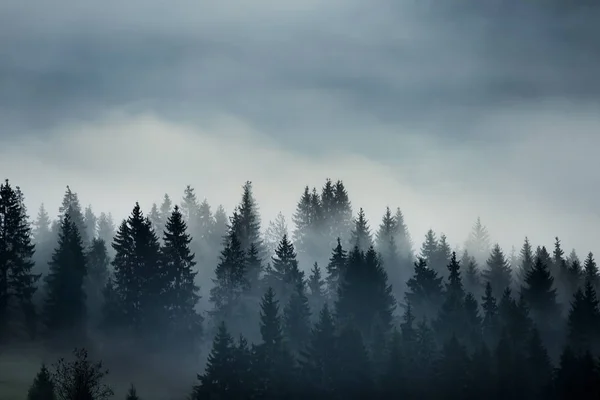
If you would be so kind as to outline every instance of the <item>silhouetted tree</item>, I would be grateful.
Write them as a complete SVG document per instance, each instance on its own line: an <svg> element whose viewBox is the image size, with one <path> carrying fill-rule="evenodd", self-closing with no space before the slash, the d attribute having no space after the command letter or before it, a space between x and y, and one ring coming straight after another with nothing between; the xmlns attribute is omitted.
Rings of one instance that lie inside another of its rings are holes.
<svg viewBox="0 0 600 400"><path fill-rule="evenodd" d="M482 273L484 281L489 282L492 287L492 292L495 297L500 297L506 288L510 287L512 281L511 276L511 271L508 263L499 245L497 243L493 248L489 257L486 263L488 267Z"/></svg>
<svg viewBox="0 0 600 400"><path fill-rule="evenodd" d="M32 385L29 389L27 397L27 400L55 400L57 399L54 388L54 384L51 377L50 373L44 364L42 364L41 368L34 379Z"/></svg>

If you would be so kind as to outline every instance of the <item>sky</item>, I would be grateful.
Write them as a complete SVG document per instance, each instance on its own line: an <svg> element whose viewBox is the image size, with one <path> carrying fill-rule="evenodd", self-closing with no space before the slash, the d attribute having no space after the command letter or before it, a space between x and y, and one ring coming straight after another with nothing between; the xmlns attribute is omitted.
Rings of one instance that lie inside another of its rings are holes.
<svg viewBox="0 0 600 400"><path fill-rule="evenodd" d="M478 215L507 253L528 235L533 243L550 246L558 234L567 250L576 247L580 255L600 249L600 156L600 80L597 76L600 65L598 7L576 7L566 1L466 0L370 0L298 0L159 1L3 0L0 4L0 171L23 189L32 216L43 201L54 216L67 184L79 194L82 204L125 218L137 200L147 210L167 192L178 202L189 183L215 207L221 202L229 213L240 199L242 183L251 179L265 224L280 211L290 218L305 185L321 187L326 177L345 181L355 210L363 206L374 231L386 207L401 207L417 247L428 228L447 234L452 245L462 245Z"/></svg>

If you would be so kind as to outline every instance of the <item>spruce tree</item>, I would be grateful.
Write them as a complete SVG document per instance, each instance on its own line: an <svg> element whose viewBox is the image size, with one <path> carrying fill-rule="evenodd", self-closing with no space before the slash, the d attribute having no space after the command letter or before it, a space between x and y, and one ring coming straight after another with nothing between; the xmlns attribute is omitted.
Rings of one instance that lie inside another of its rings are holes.
<svg viewBox="0 0 600 400"><path fill-rule="evenodd" d="M414 275L408 280L407 284L408 290L405 295L407 302L411 303L414 309L415 315L420 319L425 318L430 319L434 318L437 313L438 308L443 301L442 277L438 277L436 272L428 267L424 258L419 258L414 264Z"/></svg>
<svg viewBox="0 0 600 400"><path fill-rule="evenodd" d="M140 400L140 398L137 393L137 391L134 385L132 384L129 389L127 393L126 400Z"/></svg>
<svg viewBox="0 0 600 400"><path fill-rule="evenodd" d="M433 255L430 263L428 263L429 267L436 271L441 278L445 279L448 277L448 271L447 266L450 261L452 252L448 243L446 235L442 233L440 237L436 251Z"/></svg>
<svg viewBox="0 0 600 400"><path fill-rule="evenodd" d="M431 263L435 261L435 256L438 249L438 240L433 230L429 229L425 236L425 240L422 245L420 252L420 257L426 261L427 265L431 265Z"/></svg>
<svg viewBox="0 0 600 400"><path fill-rule="evenodd" d="M340 237L344 243L349 239L349 235L354 224L352 208L348 193L345 186L341 180L337 180L333 186L333 201L332 212L328 217L330 222L331 230L330 238L334 239ZM329 243L329 248L333 247L335 243Z"/></svg>
<svg viewBox="0 0 600 400"><path fill-rule="evenodd" d="M554 278L551 274L547 265L543 263L542 259L538 257L535 261L533 268L529 270L525 277L525 285L521 292L525 300L528 304L532 317L540 329L544 332L555 329L556 320L560 318L560 311L556 300L557 294L554 285Z"/></svg>
<svg viewBox="0 0 600 400"><path fill-rule="evenodd" d="M191 238L187 231L187 225L178 206L175 206L173 211L166 223L163 239L162 253L164 262L163 268L164 278L168 284L165 295L168 299L167 304L171 326L169 330L175 337L176 343L183 344L187 351L193 349L192 344L196 343L202 333L202 316L197 313L195 308L200 298L199 292L200 288L195 284L196 270L195 256L190 249Z"/></svg>
<svg viewBox="0 0 600 400"><path fill-rule="evenodd" d="M519 268L516 274L519 282L523 283L528 272L533 268L534 262L533 252L532 247L529 241L528 237L525 237L524 243L521 249L520 254L520 261Z"/></svg>
<svg viewBox="0 0 600 400"><path fill-rule="evenodd" d="M389 244L391 239L395 237L396 222L392 213L390 207L386 207L386 210L382 218L382 221L376 234L375 239L375 247L378 252L384 252L387 248Z"/></svg>
<svg viewBox="0 0 600 400"><path fill-rule="evenodd" d="M173 203L169 195L165 194L162 202L159 208L159 212L158 213L159 217L157 226L154 229L158 237L162 238L166 223L168 219L171 214L173 207Z"/></svg>
<svg viewBox="0 0 600 400"><path fill-rule="evenodd" d="M260 233L261 228L260 221L260 216L257 203L254 197L251 181L247 181L243 187L243 192L241 201L237 208L237 212L239 217L236 222L232 220L231 229L235 231L240 242L242 250L247 252L253 243L259 251L259 255L262 259L265 255L264 245Z"/></svg>
<svg viewBox="0 0 600 400"><path fill-rule="evenodd" d="M307 286L309 291L308 296L311 311L314 316L318 316L317 311L322 309L327 299L326 286L325 288L326 282L322 277L321 270L317 262L315 262L312 269L307 282Z"/></svg>
<svg viewBox="0 0 600 400"><path fill-rule="evenodd" d="M284 215L280 211L274 220L269 222L268 228L265 233L265 244L268 256L271 257L275 255L275 251L279 243L284 235L289 235L288 226Z"/></svg>
<svg viewBox="0 0 600 400"><path fill-rule="evenodd" d="M584 265L584 277L585 281L589 281L597 292L600 288L600 277L598 268L592 252L589 252L585 260Z"/></svg>
<svg viewBox="0 0 600 400"><path fill-rule="evenodd" d="M88 231L85 223L85 219L77 193L73 192L68 185L67 187L63 199L61 207L59 209L59 221L63 221L65 216L69 214L70 219L77 229L81 237L82 243L85 249L92 239L86 235Z"/></svg>
<svg viewBox="0 0 600 400"><path fill-rule="evenodd" d="M499 245L495 244L487 261L487 268L482 273L484 281L490 282L492 288L492 292L496 298L500 297L506 288L510 287L512 280L510 267Z"/></svg>
<svg viewBox="0 0 600 400"><path fill-rule="evenodd" d="M567 326L568 330L567 337L567 341L572 350L579 354L583 354L586 351L593 351L600 347L596 344L599 338L598 330L600 327L600 315L599 302L595 291L590 281L585 284L585 291L580 289L574 294L567 320Z"/></svg>
<svg viewBox="0 0 600 400"><path fill-rule="evenodd" d="M368 398L373 395L375 388L375 384L368 352L359 329L358 329L351 324L341 329L337 344L338 346L339 373L337 383L339 398Z"/></svg>
<svg viewBox="0 0 600 400"><path fill-rule="evenodd" d="M294 246L286 234L281 240L276 250L275 255L272 259L272 269L269 275L265 277L273 288L279 300L285 304L289 297L289 295L294 289L298 283L304 282L304 273L298 267L297 255Z"/></svg>
<svg viewBox="0 0 600 400"><path fill-rule="evenodd" d="M66 212L61 225L58 243L50 262L50 273L45 277L46 289L46 298L44 306L45 324L52 338L64 340L64 344L71 345L73 341L77 342L84 339L87 313L86 306L86 295L84 289L84 283L87 273L86 259L81 238L74 222L71 221L71 214Z"/></svg>
<svg viewBox="0 0 600 400"><path fill-rule="evenodd" d="M33 256L33 260L35 264L33 269L36 274L46 275L48 271L48 261L51 257L56 239L56 235L51 231L52 222L44 204L41 204L35 222L33 223L32 236L32 241L35 246L35 252ZM39 289L36 294L40 293Z"/></svg>
<svg viewBox="0 0 600 400"><path fill-rule="evenodd" d="M383 266L387 273L394 288L394 294L399 297L404 291L405 282L408 278L406 263L408 252L406 246L406 239L405 232L398 232L397 222L389 207L387 207L378 231L376 237L376 249L380 255ZM402 257L398 248L398 236L404 235L400 241L403 242Z"/></svg>
<svg viewBox="0 0 600 400"><path fill-rule="evenodd" d="M300 350L304 349L309 339L311 326L310 321L311 314L309 302L305 292L305 286L302 282L298 282L284 309L283 318L283 330L292 351L298 354Z"/></svg>
<svg viewBox="0 0 600 400"><path fill-rule="evenodd" d="M224 320L233 332L239 332L238 325L243 309L243 294L248 291L249 287L246 272L246 256L237 237L236 233L232 229L221 253L220 260L215 270L214 286L210 289L210 298L213 308L210 313L217 324Z"/></svg>
<svg viewBox="0 0 600 400"><path fill-rule="evenodd" d="M461 262L465 272L464 277L464 282L465 290L472 293L477 297L481 296L483 291L483 286L481 280L481 275L479 270L478 265L474 257L469 254L467 250L465 250L462 257Z"/></svg>
<svg viewBox="0 0 600 400"><path fill-rule="evenodd" d="M89 240L89 244L90 242L97 237L97 227L98 219L94 213L90 204L85 208L84 215L84 224L86 228L85 237Z"/></svg>
<svg viewBox="0 0 600 400"><path fill-rule="evenodd" d="M476 221L472 228L471 232L467 241L465 247L475 259L480 264L485 262L490 252L491 243L490 242L490 237L486 227L482 223L480 217L477 217Z"/></svg>
<svg viewBox="0 0 600 400"><path fill-rule="evenodd" d="M443 344L449 341L452 337L459 336L459 339L464 342L468 335L464 305L464 298L465 294L460 274L460 264L456 257L456 253L452 252L451 260L447 267L449 271L448 283L446 283L445 298L444 302L439 310L437 319L434 324L435 329L436 329Z"/></svg>
<svg viewBox="0 0 600 400"><path fill-rule="evenodd" d="M36 316L33 299L36 289L36 283L41 276L33 272L34 263L33 259L35 247L32 242L31 229L22 199L22 194L18 187L13 188L7 179L4 184L0 184L0 340L5 338L8 333L8 321L15 322L14 317L18 317L30 337L35 336ZM17 306L21 312L11 315L9 311L12 304Z"/></svg>
<svg viewBox="0 0 600 400"><path fill-rule="evenodd" d="M317 221L315 221L315 214L313 210L314 206L309 188L310 187L306 186L293 214L292 220L295 226L293 233L293 238L299 253L307 258L310 256L315 257L313 256L319 252L319 246L315 239L315 226L317 225Z"/></svg>
<svg viewBox="0 0 600 400"><path fill-rule="evenodd" d="M436 390L439 394L439 398L458 399L468 398L470 393L471 380L470 371L470 359L466 347L459 342L454 335L449 340L445 342L442 348L439 360L437 361L435 378L436 386Z"/></svg>
<svg viewBox="0 0 600 400"><path fill-rule="evenodd" d="M50 373L43 363L40 370L35 377L31 387L29 389L27 396L27 400L55 400L57 399L54 388L54 384L51 377Z"/></svg>
<svg viewBox="0 0 600 400"><path fill-rule="evenodd" d="M550 357L546 348L543 343L542 338L538 329L535 326L532 330L526 359L527 376L528 376L525 395L532 396L529 398L542 399L549 398L551 394L549 391L552 383L553 369Z"/></svg>
<svg viewBox="0 0 600 400"><path fill-rule="evenodd" d="M204 373L198 376L199 384L195 386L191 398L194 400L199 400L217 398L241 398L243 389L240 385L238 370L235 367L235 345L232 337L227 328L226 324L223 320L218 326L217 332L213 340L211 351L208 358Z"/></svg>
<svg viewBox="0 0 600 400"><path fill-rule="evenodd" d="M109 212L109 214L101 213L98 219L98 238L102 240L108 244L112 243L114 237L116 233L116 230L112 216ZM109 245L108 251L111 258L115 255L110 253L115 251Z"/></svg>
<svg viewBox="0 0 600 400"><path fill-rule="evenodd" d="M414 256L412 247L413 245L411 236L407 226L405 222L404 216L400 208L397 208L394 216L395 228L395 234L396 244L400 258L411 260L413 260Z"/></svg>
<svg viewBox="0 0 600 400"><path fill-rule="evenodd" d="M87 274L84 283L87 303L87 307L90 320L97 324L100 320L102 306L104 299L103 292L109 278L109 269L110 261L106 245L102 239L94 238L89 248L86 253L86 258Z"/></svg>
<svg viewBox="0 0 600 400"><path fill-rule="evenodd" d="M351 232L349 244L351 249L356 246L362 251L366 252L373 245L373 241L369 225L364 212L362 208L360 208L356 219L354 228Z"/></svg>
<svg viewBox="0 0 600 400"><path fill-rule="evenodd" d="M200 205L196 196L195 190L191 185L187 185L184 191L184 195L182 199L181 206L179 210L181 212L183 220L185 221L188 228L191 233L196 236L199 226L199 211Z"/></svg>
<svg viewBox="0 0 600 400"><path fill-rule="evenodd" d="M344 278L343 279L347 263L347 253L343 248L341 244L341 240L338 236L337 241L337 245L333 250L327 266L327 276L326 280L328 293L330 300L336 299L339 286Z"/></svg>
<svg viewBox="0 0 600 400"><path fill-rule="evenodd" d="M318 320L311 332L310 339L306 348L301 354L300 363L300 370L304 381L309 387L309 393L311 398L330 398L335 395L339 365L334 320L330 312L327 304L325 304L319 314Z"/></svg>

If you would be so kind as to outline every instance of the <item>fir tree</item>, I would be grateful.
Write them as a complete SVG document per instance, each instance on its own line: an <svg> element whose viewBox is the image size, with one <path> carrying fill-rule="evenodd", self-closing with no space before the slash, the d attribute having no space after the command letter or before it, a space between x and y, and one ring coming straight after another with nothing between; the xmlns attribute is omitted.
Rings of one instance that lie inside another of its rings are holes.
<svg viewBox="0 0 600 400"><path fill-rule="evenodd" d="M330 299L334 299L337 295L338 289L341 282L342 282L347 263L347 252L343 248L341 244L341 240L338 236L337 241L337 246L333 250L327 266L327 278L326 278L328 294Z"/></svg>
<svg viewBox="0 0 600 400"><path fill-rule="evenodd" d="M432 319L436 313L443 300L442 289L442 278L438 277L437 273L428 267L424 258L418 258L414 265L414 275L407 281L408 290L405 296L407 301L413 305L416 315L420 318Z"/></svg>
<svg viewBox="0 0 600 400"><path fill-rule="evenodd" d="M162 232L162 228L164 227L164 222L165 221L161 220L161 215L157 204L153 203L151 207L150 211L148 215L148 219L149 219L155 232Z"/></svg>
<svg viewBox="0 0 600 400"><path fill-rule="evenodd" d="M303 351L300 360L301 373L304 381L311 387L308 391L311 395L310 398L331 398L335 393L339 366L337 348L337 339L335 335L335 328L334 321L327 304L325 304L319 314L318 320L311 332L311 336L305 351Z"/></svg>
<svg viewBox="0 0 600 400"><path fill-rule="evenodd" d="M114 237L116 233L116 229L113 220L112 215L110 214L101 213L98 219L98 238L102 240L107 244L112 243ZM112 258L111 252L113 251L112 247L108 248L109 255Z"/></svg>
<svg viewBox="0 0 600 400"><path fill-rule="evenodd" d="M162 202L159 209L159 224L156 225L155 231L159 238L162 238L166 223L168 219L171 214L173 207L173 203L169 195L165 194Z"/></svg>
<svg viewBox="0 0 600 400"><path fill-rule="evenodd" d="M299 269L298 264L297 257L294 246L285 234L281 240L276 250L275 255L272 259L272 268L271 275L266 277L273 287L278 297L279 301L286 303L290 294L294 289L298 283L304 282L304 273Z"/></svg>
<svg viewBox="0 0 600 400"><path fill-rule="evenodd" d="M44 306L45 324L51 335L56 335L65 340L65 344L83 339L86 317L86 296L84 290L84 281L87 274L86 259L80 235L75 224L71 220L70 214L66 213L62 222L57 246L50 262L50 270L49 275L45 277L47 297Z"/></svg>
<svg viewBox="0 0 600 400"><path fill-rule="evenodd" d="M304 283L298 282L293 293L292 293L284 310L283 317L283 330L291 348L296 354L306 346L310 333L310 319L311 315L309 302L305 292Z"/></svg>
<svg viewBox="0 0 600 400"><path fill-rule="evenodd" d="M326 293L325 282L322 277L321 270L317 262L315 262L309 276L307 284L309 291L308 297L311 311L313 311L313 315L317 316L317 310L321 310L326 302Z"/></svg>
<svg viewBox="0 0 600 400"><path fill-rule="evenodd" d="M448 281L446 284L445 299L438 313L438 317L434 326L438 332L443 343L458 335L463 342L467 338L468 332L466 329L466 316L463 303L465 294L460 274L460 264L456 257L456 253L452 252L451 260L447 267L449 271Z"/></svg>
<svg viewBox="0 0 600 400"><path fill-rule="evenodd" d="M333 187L333 212L330 217L331 230L332 230L330 238L341 238L343 242L349 239L349 234L353 226L353 217L352 208L348 193L342 181L337 179ZM329 247L333 247L331 243Z"/></svg>
<svg viewBox="0 0 600 400"><path fill-rule="evenodd" d="M41 368L34 379L32 385L29 389L27 397L27 400L55 400L57 399L54 388L54 384L51 377L50 373L44 364L42 364Z"/></svg>
<svg viewBox="0 0 600 400"><path fill-rule="evenodd" d="M247 252L252 243L258 248L261 259L265 255L264 246L260 234L261 227L258 206L254 198L251 181L247 181L243 187L243 191L242 198L237 210L239 217L236 222L232 220L231 229L235 231L243 251Z"/></svg>
<svg viewBox="0 0 600 400"><path fill-rule="evenodd" d="M386 207L386 211L382 218L382 221L376 234L375 241L375 247L378 252L382 252L386 251L388 246L389 246L390 240L394 239L396 231L396 222L389 207Z"/></svg>
<svg viewBox="0 0 600 400"><path fill-rule="evenodd" d="M512 280L510 267L499 245L497 243L493 248L491 253L486 263L487 265L487 269L483 271L483 280L491 283L492 288L492 292L496 298L502 295L503 291L511 285Z"/></svg>
<svg viewBox="0 0 600 400"><path fill-rule="evenodd" d="M405 222L404 216L400 209L401 208L397 208L394 216L395 228L395 234L396 244L398 251L400 257L406 259L410 260L414 259L414 256L412 248L413 245L411 236L407 226Z"/></svg>
<svg viewBox="0 0 600 400"><path fill-rule="evenodd" d="M238 371L236 366L234 341L228 330L224 321L221 321L218 326L217 332L213 340L211 351L208 358L204 373L198 376L199 381L199 385L195 386L191 397L194 400L199 400L217 398L241 398L243 389L240 385Z"/></svg>
<svg viewBox="0 0 600 400"><path fill-rule="evenodd" d="M452 252L448 243L446 235L441 234L436 251L433 255L430 263L428 263L429 267L436 271L441 278L445 279L448 277L448 271L447 266L450 261Z"/></svg>
<svg viewBox="0 0 600 400"><path fill-rule="evenodd" d="M24 207L22 194L17 186L14 190L7 179L4 184L0 184L0 339L8 333L8 321L17 315L8 313L12 305L16 305L21 311L19 316L26 330L31 337L35 336L35 324L36 316L33 304L33 297L36 290L36 283L41 277L33 272L34 263L33 259L35 248L32 242L31 229Z"/></svg>
<svg viewBox="0 0 600 400"><path fill-rule="evenodd" d="M373 245L373 241L369 226L364 212L362 208L360 208L356 219L354 228L351 233L350 238L350 247L358 246L359 250L367 252L366 251Z"/></svg>
<svg viewBox="0 0 600 400"><path fill-rule="evenodd" d="M77 193L73 192L68 185L63 199L62 204L59 210L59 221L63 221L65 216L69 214L70 219L78 231L81 237L82 243L85 249L90 242L91 238L87 236L88 229L85 224L85 220Z"/></svg>
<svg viewBox="0 0 600 400"><path fill-rule="evenodd" d="M89 248L86 253L86 259L87 273L84 282L84 287L86 296L88 313L91 321L98 323L100 319L102 304L104 300L103 291L108 281L109 275L109 268L110 261L105 243L102 239L94 238Z"/></svg>
<svg viewBox="0 0 600 400"><path fill-rule="evenodd" d="M249 288L249 284L246 273L246 256L243 250L235 232L231 231L224 248L221 253L220 261L216 268L215 273L214 285L210 292L210 301L213 305L213 309L210 313L216 322L226 321L228 326L237 328L236 324L242 312L242 305L243 295Z"/></svg>
<svg viewBox="0 0 600 400"><path fill-rule="evenodd" d="M296 207L296 211L293 215L292 220L295 226L293 233L293 238L300 253L305 256L313 255L318 253L318 245L315 241L314 233L317 222L314 219L313 204L311 194L308 186L306 186L302 195Z"/></svg>
<svg viewBox="0 0 600 400"><path fill-rule="evenodd" d="M422 245L420 253L420 257L424 259L428 266L429 264L435 260L435 256L438 249L438 241L436 236L433 230L429 229L426 234L424 243Z"/></svg>
<svg viewBox="0 0 600 400"><path fill-rule="evenodd" d="M187 185L184 191L184 197L183 195L181 206L179 210L181 212L183 220L185 221L189 231L194 233L194 236L198 230L199 226L199 210L200 206L194 189L191 185Z"/></svg>
<svg viewBox="0 0 600 400"><path fill-rule="evenodd" d="M523 394L531 396L530 398L543 399L550 397L551 393L549 391L552 381L553 370L551 360L541 338L540 333L535 326L532 331L526 358L526 364L528 380L527 385L527 391Z"/></svg>
<svg viewBox="0 0 600 400"><path fill-rule="evenodd" d="M140 398L137 393L137 391L134 385L132 384L129 389L127 393L126 400L140 400Z"/></svg>
<svg viewBox="0 0 600 400"><path fill-rule="evenodd" d="M464 283L466 291L473 293L476 296L480 296L482 293L483 285L482 287L481 277L476 260L469 254L467 250L464 250L461 261L461 265L465 268Z"/></svg>
<svg viewBox="0 0 600 400"><path fill-rule="evenodd" d="M191 238L187 231L187 225L178 206L175 206L173 211L166 224L163 239L162 254L164 258L164 278L168 283L166 295L168 299L167 303L169 310L171 326L170 330L175 336L177 343L194 344L202 333L202 317L196 312L195 308L200 298L199 292L200 288L195 284L196 270L195 256L190 249ZM186 350L190 350L189 346Z"/></svg>
<svg viewBox="0 0 600 400"><path fill-rule="evenodd" d="M393 286L395 295L400 296L404 291L405 282L408 278L406 268L408 252L406 246L406 232L398 232L397 223L395 217L393 216L389 207L387 207L378 231L376 238L376 248L380 255L383 266L386 271ZM402 249L403 257L399 255L397 236L404 235L402 240L404 248Z"/></svg>
<svg viewBox="0 0 600 400"><path fill-rule="evenodd" d="M551 329L555 323L556 319L560 318L560 313L556 298L556 290L554 287L554 278L550 273L548 266L543 263L542 259L538 257L535 261L533 268L529 270L525 277L525 286L521 292L531 311L533 319L544 332Z"/></svg>
<svg viewBox="0 0 600 400"><path fill-rule="evenodd" d="M369 398L373 393L375 389L375 384L370 363L369 356L362 337L360 331L352 325L348 325L341 330L338 340L339 379L337 380L338 394L341 398Z"/></svg>
<svg viewBox="0 0 600 400"><path fill-rule="evenodd" d="M482 223L480 217L478 217L474 225L467 241L465 247L473 256L478 263L484 263L486 259L490 252L490 248L491 246L489 234L486 227Z"/></svg>
<svg viewBox="0 0 600 400"><path fill-rule="evenodd" d="M440 394L440 398L457 399L461 399L468 398L471 378L469 375L470 360L466 348L459 342L454 335L443 345L441 354L436 366L436 389Z"/></svg>
<svg viewBox="0 0 600 400"><path fill-rule="evenodd" d="M85 208L84 215L84 224L86 228L85 236L90 242L97 237L97 227L98 219L94 213L90 204Z"/></svg>
<svg viewBox="0 0 600 400"><path fill-rule="evenodd" d="M597 265L592 252L590 252L586 258L584 264L584 275L585 281L589 281L597 292L600 287L600 277Z"/></svg>
<svg viewBox="0 0 600 400"><path fill-rule="evenodd" d="M588 280L585 285L585 291L580 289L574 294L567 320L568 333L567 338L568 343L572 350L582 355L586 351L592 351L597 349L597 340L599 339L598 330L600 327L600 315L599 302L595 291L591 283Z"/></svg>
<svg viewBox="0 0 600 400"><path fill-rule="evenodd" d="M269 257L275 256L275 251L279 243L284 235L289 235L287 223L285 218L283 214L279 212L274 220L269 222L268 228L265 233L265 243Z"/></svg>
<svg viewBox="0 0 600 400"><path fill-rule="evenodd" d="M533 267L534 263L533 252L532 247L527 237L525 237L524 243L521 249L520 254L520 263L517 275L519 282L523 283L527 274Z"/></svg>

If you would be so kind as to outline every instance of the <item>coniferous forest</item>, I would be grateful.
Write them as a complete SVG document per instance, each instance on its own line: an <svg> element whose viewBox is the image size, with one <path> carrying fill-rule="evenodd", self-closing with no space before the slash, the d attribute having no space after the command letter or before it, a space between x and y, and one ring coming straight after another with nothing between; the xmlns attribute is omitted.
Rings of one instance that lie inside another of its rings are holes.
<svg viewBox="0 0 600 400"><path fill-rule="evenodd" d="M130 216L121 221L81 204L75 190L67 186L60 210L47 210L43 205L33 214L25 205L25 194L15 182L6 180L0 187L0 340L2 356L37 353L40 359L26 386L0 397L35 400L126 399L511 399L600 399L600 275L593 253L564 250L558 237L550 244L531 243L525 235L514 253L495 244L481 219L474 220L471 235L459 251L451 248L445 235L431 230L422 238L410 237L401 208L382 210L381 221L368 221L363 210L354 206L343 182L327 179L321 188L299 190L299 200L291 222L282 215L265 225L249 181L242 187L238 206L230 212L201 200L190 185L177 198L167 195L147 211L132 203ZM170 385L164 377L180 376Z"/></svg>

